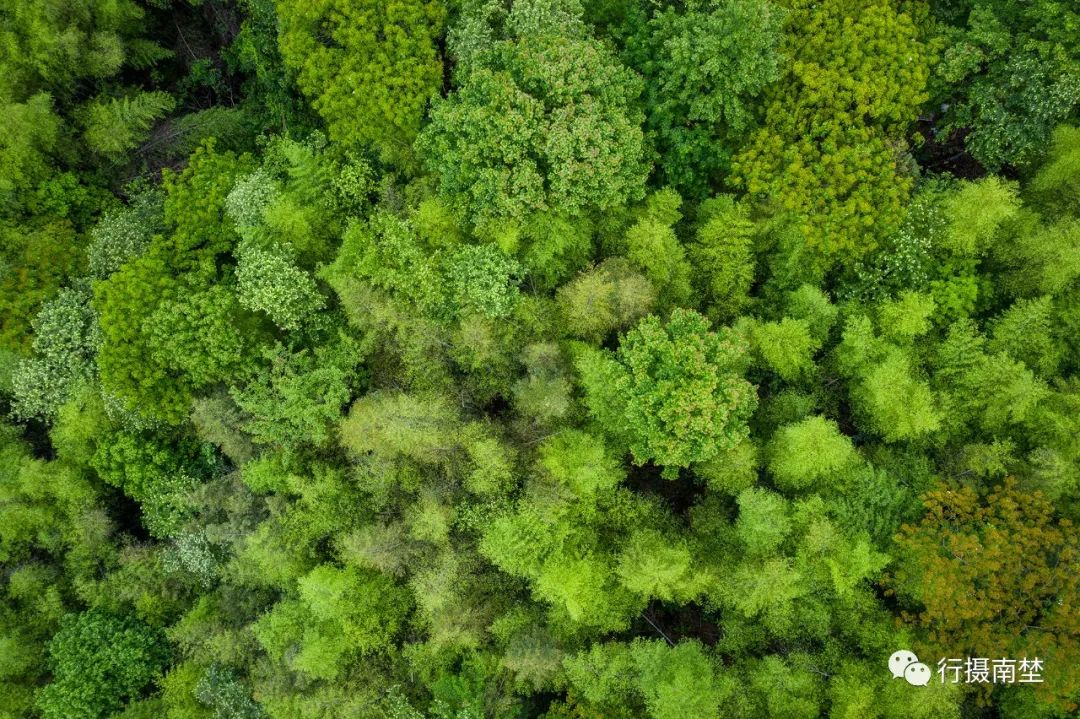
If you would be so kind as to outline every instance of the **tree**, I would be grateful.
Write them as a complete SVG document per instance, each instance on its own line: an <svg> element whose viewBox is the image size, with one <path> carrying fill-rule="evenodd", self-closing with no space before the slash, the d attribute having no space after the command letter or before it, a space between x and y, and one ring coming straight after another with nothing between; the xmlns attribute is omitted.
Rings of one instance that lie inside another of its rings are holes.
<svg viewBox="0 0 1080 719"><path fill-rule="evenodd" d="M323 446L333 435L333 427L341 418L342 408L349 399L357 368L363 354L359 343L346 336L334 343L318 347L313 351L290 352L280 345L266 354L267 366L247 382L232 388L231 394L238 408L247 415L241 425L258 444L296 449L305 445Z"/></svg>
<svg viewBox="0 0 1080 719"><path fill-rule="evenodd" d="M95 609L66 618L61 629L49 644L49 663L54 679L39 693L38 706L44 717L59 719L103 719L121 708L125 700L137 698L142 690L159 675L169 659L169 648L160 632L133 618L115 616Z"/></svg>
<svg viewBox="0 0 1080 719"><path fill-rule="evenodd" d="M648 56L642 59L643 71L647 81L646 104L649 109L647 126L660 154L660 163L665 181L692 196L700 197L719 184L729 170L732 153L757 123L755 103L765 88L781 76L780 46L784 13L777 5L761 0L736 0L732 2L696 2L682 14L671 6L651 19L645 29Z"/></svg>
<svg viewBox="0 0 1080 719"><path fill-rule="evenodd" d="M735 525L737 536L742 545L751 556L767 556L773 553L789 535L792 530L790 518L790 503L779 495L763 488L748 488L739 493L737 497L739 512Z"/></svg>
<svg viewBox="0 0 1080 719"><path fill-rule="evenodd" d="M463 375L462 387L475 403L484 404L494 401L497 397L510 395L516 369L511 348L515 347L518 337L509 323L477 314L468 314L458 321L450 337L451 343L448 354Z"/></svg>
<svg viewBox="0 0 1080 719"><path fill-rule="evenodd" d="M701 589L694 576L691 552L687 542L679 540L673 541L669 533L646 529L631 533L625 547L620 551L618 573L620 583L629 590L643 597L665 601L676 601L694 597Z"/></svg>
<svg viewBox="0 0 1080 719"><path fill-rule="evenodd" d="M626 442L637 464L653 460L665 467L665 476L674 477L678 468L713 458L720 451L734 446L747 436L746 422L758 401L752 385L740 376L745 367L747 348L730 330L710 331L708 321L695 311L676 309L666 325L650 314L624 335L616 353L598 352L583 355L578 364L590 412L612 435Z"/></svg>
<svg viewBox="0 0 1080 719"><path fill-rule="evenodd" d="M898 298L881 302L877 308L878 319L877 323L885 337L900 345L910 343L915 338L925 334L931 329L931 319L936 308L933 298L920 293L908 291L903 293Z"/></svg>
<svg viewBox="0 0 1080 719"><path fill-rule="evenodd" d="M910 691L906 681L894 680L890 675L880 676L881 672L876 670L879 663L871 659L845 662L830 675L827 688L830 714L842 719L854 719L858 717L876 717L880 719L901 719L905 717L917 717L921 719L958 719L961 715L961 704L963 685L933 681L917 693Z"/></svg>
<svg viewBox="0 0 1080 719"><path fill-rule="evenodd" d="M35 187L50 175L50 155L56 150L63 124L53 109L53 98L43 91L22 102L8 102L0 105L0 118L9 131L0 138L0 208L8 212L21 204L18 194ZM0 92L0 101L5 96Z"/></svg>
<svg viewBox="0 0 1080 719"><path fill-rule="evenodd" d="M999 281L1013 296L1030 297L1042 294L1059 294L1080 276L1080 220L1069 216L1048 223L1034 213L1024 213L991 248L991 254L1000 268Z"/></svg>
<svg viewBox="0 0 1080 719"><path fill-rule="evenodd" d="M752 348L765 367L776 373L782 380L793 382L807 377L814 368L813 355L820 348L820 344L811 334L807 321L784 317L780 322L754 322L749 325L749 332Z"/></svg>
<svg viewBox="0 0 1080 719"><path fill-rule="evenodd" d="M1032 178L1028 190L1039 206L1056 216L1080 214L1080 142L1080 129L1066 125L1062 125L1055 129L1050 150L1047 154L1047 159Z"/></svg>
<svg viewBox="0 0 1080 719"><path fill-rule="evenodd" d="M145 13L142 7L131 1L111 3L94 0L81 6L74 12L65 12L58 8L42 6L27 9L5 8L0 17L0 27L7 39L0 60L5 69L4 78L0 87L0 97L17 97L50 87L65 96L72 94L80 80L96 80L108 78L119 71L126 61L138 64L137 54L142 51L144 60L153 55L162 56L160 47L154 48L154 43L134 37L143 22Z"/></svg>
<svg viewBox="0 0 1080 719"><path fill-rule="evenodd" d="M371 392L354 403L341 427L341 443L358 457L370 452L388 459L402 458L427 463L437 463L455 448L457 418L452 406L441 397L417 397L399 393Z"/></svg>
<svg viewBox="0 0 1080 719"><path fill-rule="evenodd" d="M556 344L550 343L538 343L527 346L522 353L522 362L525 367L525 375L517 380L512 388L513 404L518 413L533 422L545 425L560 421L566 417L575 406L571 398L572 388L568 363Z"/></svg>
<svg viewBox="0 0 1080 719"><path fill-rule="evenodd" d="M588 497L596 493L610 490L623 480L621 469L601 440L586 433L570 429L545 441L539 449L540 464L555 480L570 486L580 497Z"/></svg>
<svg viewBox="0 0 1080 719"><path fill-rule="evenodd" d="M755 483L760 462L760 450L751 439L747 438L727 451L722 452L707 462L698 464L693 467L696 474L704 479L711 489L728 494L734 495Z"/></svg>
<svg viewBox="0 0 1080 719"><path fill-rule="evenodd" d="M264 250L253 244L242 244L238 251L237 280L237 291L239 303L246 309L265 312L278 327L288 330L297 330L310 315L324 307L325 301L314 280L309 274L298 267L283 253Z"/></svg>
<svg viewBox="0 0 1080 719"><path fill-rule="evenodd" d="M654 309L657 299L657 292L651 283L634 269L626 259L616 257L607 259L599 265L582 273L558 289L556 296L569 333L595 343L599 343L612 332L626 330L635 322Z"/></svg>
<svg viewBox="0 0 1080 719"><path fill-rule="evenodd" d="M301 0L278 0L276 6L281 28L278 35L283 62L296 71L299 86L325 120L331 137L341 143L361 142L373 146L388 159L399 163L408 159L410 145L420 126L428 100L439 88L443 68L435 46L445 20L442 4L428 0L400 0L391 4L369 0L320 0L314 3Z"/></svg>
<svg viewBox="0 0 1080 719"><path fill-rule="evenodd" d="M753 238L754 228L744 204L737 204L731 196L722 195L703 204L700 213L702 221L687 249L689 257L696 269L697 288L704 296L709 317L725 321L733 319L748 302L755 275L755 262L753 254Z"/></svg>
<svg viewBox="0 0 1080 719"><path fill-rule="evenodd" d="M556 617L566 617L568 625L590 627L600 631L615 631L626 628L628 618L635 612L635 599L617 581L617 577L607 557L590 555L576 556L568 552L555 552L544 560L533 584L533 592L537 598L550 604Z"/></svg>
<svg viewBox="0 0 1080 719"><path fill-rule="evenodd" d="M207 463L197 443L186 437L173 438L147 431L137 432L117 430L99 444L90 464L103 481L120 489L128 496L141 503L143 512L142 520L152 534L159 537L170 536L178 530L185 514L183 494L207 474Z"/></svg>
<svg viewBox="0 0 1080 719"><path fill-rule="evenodd" d="M231 380L246 367L248 351L247 343L254 333L238 331L243 323L227 265L219 260L233 249L237 236L224 212L226 199L235 179L244 172L250 158L215 152L212 143L197 150L181 175L165 175L164 221L172 232L154 238L146 253L124 264L121 269L95 285L93 307L98 313L102 336L98 359L103 389L117 397L126 408L153 418L176 423L187 416L190 400L197 389L215 382Z"/></svg>
<svg viewBox="0 0 1080 719"><path fill-rule="evenodd" d="M210 666L200 678L194 688L193 694L200 703L214 710L214 719L261 719L264 715L260 706L252 700L249 689L239 681L230 669L215 664Z"/></svg>
<svg viewBox="0 0 1080 719"><path fill-rule="evenodd" d="M1041 381L1023 363L1013 360L1005 354L976 356L974 365L960 377L954 387L954 396L961 410L967 412L981 428L990 432L999 431L1007 426L1020 424L1032 415L1039 403L1048 396L1048 387Z"/></svg>
<svg viewBox="0 0 1080 719"><path fill-rule="evenodd" d="M719 706L731 688L718 682L717 672L702 646L694 641L681 642L673 647L657 639L650 642L637 642L632 649L635 667L639 673L638 686L644 697L649 716L653 719L675 719L682 717L689 719L714 719L719 716Z"/></svg>
<svg viewBox="0 0 1080 719"><path fill-rule="evenodd" d="M564 507L550 507L538 502L523 501L518 503L514 510L497 516L485 527L479 551L503 571L513 575L532 578L539 575L545 559L571 535L571 528L564 522L558 521L565 519Z"/></svg>
<svg viewBox="0 0 1080 719"><path fill-rule="evenodd" d="M127 407L156 416L177 418L185 413L193 391L192 382L187 378L170 376L167 365L163 366L158 358L150 353L148 339L143 330L144 324L162 296L172 296L176 291L176 283L168 273L164 262L158 257L146 256L129 263L107 280L95 286L93 307L98 314L103 340L97 357L103 388L120 399Z"/></svg>
<svg viewBox="0 0 1080 719"><path fill-rule="evenodd" d="M677 237L673 226L681 217L679 210L682 200L673 190L664 189L649 197L642 215L627 231L625 241L626 255L657 289L664 307L688 304L691 293L690 278L692 271L684 248Z"/></svg>
<svg viewBox="0 0 1080 719"><path fill-rule="evenodd" d="M507 492L514 481L514 468L515 452L508 444L482 431L475 430L476 436L465 446L471 462L470 472L464 481L465 488L477 495L493 497L502 496Z"/></svg>
<svg viewBox="0 0 1080 719"><path fill-rule="evenodd" d="M931 315L937 306L929 296L908 292L898 299L883 302L878 305L879 324L888 338L877 336L872 322L867 316L857 315L850 318L835 353L835 361L841 373L852 380L850 391L852 402L864 426L882 436L887 442L914 441L927 438L942 427L941 399L922 375L909 349L915 337L929 332Z"/></svg>
<svg viewBox="0 0 1080 719"><path fill-rule="evenodd" d="M802 657L795 657L789 662L776 655L769 655L754 663L750 683L760 696L762 708L769 716L782 717L786 719L810 719L821 715L821 687L814 674L807 668L796 664Z"/></svg>
<svg viewBox="0 0 1080 719"><path fill-rule="evenodd" d="M647 173L640 112L634 104L643 89L640 78L620 65L607 46L588 36L577 15L581 8L549 15L538 0L516 0L498 33L487 24L498 4L485 1L466 7L457 34L458 87L448 98L434 101L430 123L420 134L416 149L439 180L441 192L449 201L460 203L472 221L523 217L531 212L547 210L573 214L591 208L606 209L643 196Z"/></svg>
<svg viewBox="0 0 1080 719"><path fill-rule="evenodd" d="M351 284L358 278L397 297L425 315L438 318L445 317L448 311L448 300L438 252L430 252L421 242L414 223L383 211L375 211L367 221L352 224L345 233L339 253L331 266L325 271L328 281L341 294L346 294Z"/></svg>
<svg viewBox="0 0 1080 719"><path fill-rule="evenodd" d="M111 99L97 98L87 108L85 139L91 150L109 157L118 158L145 140L153 123L172 111L176 101L167 93L155 91L137 93L131 96Z"/></svg>
<svg viewBox="0 0 1080 719"><path fill-rule="evenodd" d="M1017 301L993 321L991 335L987 348L992 353L1001 352L1022 361L1040 377L1047 378L1056 376L1060 365L1062 348L1054 335L1053 308L1051 297L1043 296L1037 298Z"/></svg>
<svg viewBox="0 0 1080 719"><path fill-rule="evenodd" d="M771 196L782 211L793 213L810 247L825 257L859 258L898 226L912 181L900 170L899 149L905 126L916 118L918 107L927 99L926 88L930 52L921 36L918 19L889 0L830 0L822 4L796 0L787 22L789 30L780 51L788 58L785 77L769 95L763 124L733 161L733 180L753 197Z"/></svg>
<svg viewBox="0 0 1080 719"><path fill-rule="evenodd" d="M1025 167L1039 159L1056 125L1069 117L1080 103L1080 83L1076 78L1080 55L1065 28L1073 26L1080 17L1075 9L1044 0L1019 5L1001 0L976 0L958 21L944 27L946 42L938 73L936 100L946 107L939 131L944 134L966 129L965 146L978 161L993 172L1006 165Z"/></svg>
<svg viewBox="0 0 1080 719"><path fill-rule="evenodd" d="M128 206L106 212L90 232L91 242L87 248L88 268L91 276L98 280L104 280L122 267L126 262L142 254L150 244L154 234L162 229L161 194L156 191L149 190L136 195Z"/></svg>
<svg viewBox="0 0 1080 719"><path fill-rule="evenodd" d="M451 293L460 312L465 313L473 311L494 319L506 317L515 308L518 297L518 287L523 271L521 265L491 244L463 247L448 259L447 275Z"/></svg>
<svg viewBox="0 0 1080 719"><path fill-rule="evenodd" d="M534 213L522 222L507 220L476 228L484 239L497 243L504 251L517 253L525 269L531 286L545 290L551 289L568 280L576 272L585 268L594 254L594 224L589 217L556 210Z"/></svg>
<svg viewBox="0 0 1080 719"><path fill-rule="evenodd" d="M245 343L251 335L235 331L241 317L237 298L231 287L218 284L205 289L196 287L180 287L174 297L162 299L150 315L141 329L149 347L147 354L155 364L178 371L196 387L208 386L218 381L228 381L241 374L249 364L249 349Z"/></svg>
<svg viewBox="0 0 1080 719"><path fill-rule="evenodd" d="M34 597L41 620L48 625L50 633L56 629L55 623L65 612L66 603L57 591L66 590L66 581L48 581L55 589L40 586L44 580L32 571L35 567L49 575L49 559L65 562L67 579L74 581L86 579L108 566L115 557L115 549L109 541L112 528L106 518L93 483L85 474L61 463L33 458L12 427L5 424L0 427L0 456L4 461L0 481L3 503L0 527L0 559L16 576L22 571L29 595ZM19 582L14 575L6 586L14 601L22 597Z"/></svg>
<svg viewBox="0 0 1080 719"><path fill-rule="evenodd" d="M10 227L0 224L0 258L8 269L0 277L0 346L12 350L27 351L32 345L31 333L33 319L42 308L43 302L58 289L66 278L75 272L81 263L80 247L74 230L68 221L42 222L38 227Z"/></svg>
<svg viewBox="0 0 1080 719"><path fill-rule="evenodd" d="M834 421L818 416L813 416L794 424L786 426L777 431L769 445L767 466L774 479L781 488L789 490L807 489L813 485L820 485L823 490L843 483L838 476L856 466L860 460L848 437L842 434Z"/></svg>
<svg viewBox="0 0 1080 719"><path fill-rule="evenodd" d="M629 644L618 642L595 642L587 649L564 659L564 663L570 683L579 694L592 704L601 705L607 704L616 705L633 696L635 667Z"/></svg>
<svg viewBox="0 0 1080 719"><path fill-rule="evenodd" d="M80 383L88 382L94 374L92 361L96 342L96 319L89 305L90 299L89 292L82 288L78 290L65 288L44 305L34 321L33 357L22 361L14 370L12 379L13 411L20 417L53 417L73 394Z"/></svg>
<svg viewBox="0 0 1080 719"><path fill-rule="evenodd" d="M917 524L904 524L898 538L900 561L887 584L905 604L904 618L920 631L920 638L931 651L949 657L981 652L1004 657L1038 657L1045 662L1045 681L1035 688L1044 703L1068 712L1076 707L1075 693L1080 683L1078 667L1077 619L1073 607L1080 591L1075 565L1080 557L1077 535L1069 519L1055 519L1053 506L1040 494L1021 491L1010 477L983 495L969 487L940 486L924 495L925 515Z"/></svg>
<svg viewBox="0 0 1080 719"><path fill-rule="evenodd" d="M147 31L146 9L133 1L85 0L77 8L40 6L29 8L4 7L0 12L0 34L4 39L0 52L0 120L8 130L0 140L0 213L68 216L78 224L88 223L104 203L101 178L91 178L83 158L85 146L78 140L73 125L82 124L96 107L107 105L113 93L122 94L116 78L124 68L135 73L148 70L172 53L141 34ZM142 111L124 117L131 124L112 127L115 139L127 134L147 118ZM168 94L152 90L144 97L161 98ZM133 96L141 96L139 89L128 88ZM140 111L155 103L143 103Z"/></svg>
<svg viewBox="0 0 1080 719"><path fill-rule="evenodd" d="M794 318L805 321L811 336L814 340L823 344L827 340L838 315L838 308L832 304L828 295L820 289L808 284L804 284L789 292L786 297L786 311Z"/></svg>
<svg viewBox="0 0 1080 719"><path fill-rule="evenodd" d="M320 565L298 580L298 598L282 600L256 623L253 629L259 642L276 661L282 661L289 654L288 663L292 668L313 678L334 679L355 659L385 651L403 624L410 608L408 593L385 576L373 571ZM298 644L299 651L290 650Z"/></svg>
<svg viewBox="0 0 1080 719"><path fill-rule="evenodd" d="M679 717L698 719L714 719L719 716L721 703L729 696L731 689L720 677L704 647L698 641L684 641L672 646L660 640L651 641L639 639L630 645L619 643L593 644L588 651L567 658L564 663L572 685L586 699L598 708L625 706L628 700L640 702L649 717L656 719L672 719ZM604 710L603 716L621 716Z"/></svg>
<svg viewBox="0 0 1080 719"><path fill-rule="evenodd" d="M1018 187L999 178L991 176L974 182L965 182L944 198L943 209L948 221L942 241L946 248L958 254L970 256L979 254L991 244L998 229L1017 214L1021 205L1018 195Z"/></svg>
<svg viewBox="0 0 1080 719"><path fill-rule="evenodd" d="M915 440L929 436L941 428L942 421L937 399L928 384L914 375L910 360L904 352L894 349L864 375L858 385L851 390L852 398L861 412L866 414L866 424L880 434L886 441Z"/></svg>

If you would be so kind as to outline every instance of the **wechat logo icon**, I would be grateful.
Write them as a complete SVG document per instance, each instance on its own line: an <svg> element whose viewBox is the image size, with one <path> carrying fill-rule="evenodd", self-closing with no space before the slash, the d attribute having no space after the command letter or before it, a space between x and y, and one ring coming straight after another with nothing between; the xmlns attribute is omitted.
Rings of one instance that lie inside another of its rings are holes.
<svg viewBox="0 0 1080 719"><path fill-rule="evenodd" d="M888 661L890 671L894 679L903 677L907 682L915 686L926 686L932 677L930 669L926 664L919 662L918 658L911 650L900 650L893 653Z"/></svg>

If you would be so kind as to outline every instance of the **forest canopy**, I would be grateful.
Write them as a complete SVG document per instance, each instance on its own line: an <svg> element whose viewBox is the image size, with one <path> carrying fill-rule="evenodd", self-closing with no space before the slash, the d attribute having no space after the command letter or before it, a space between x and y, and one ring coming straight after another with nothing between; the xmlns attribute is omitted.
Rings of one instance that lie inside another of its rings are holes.
<svg viewBox="0 0 1080 719"><path fill-rule="evenodd" d="M0 719L1066 719L1080 710L1080 5L1053 0L7 0L0 5Z"/></svg>

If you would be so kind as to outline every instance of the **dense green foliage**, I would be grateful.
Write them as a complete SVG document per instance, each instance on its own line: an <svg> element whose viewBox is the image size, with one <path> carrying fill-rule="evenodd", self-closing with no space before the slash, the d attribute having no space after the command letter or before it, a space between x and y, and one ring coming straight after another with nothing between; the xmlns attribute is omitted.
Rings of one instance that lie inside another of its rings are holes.
<svg viewBox="0 0 1080 719"><path fill-rule="evenodd" d="M407 158L410 145L420 127L426 104L439 87L441 67L434 43L441 33L444 11L438 2L407 0L384 2L368 0L278 0L275 7L282 24L279 37L284 64L297 72L297 83L324 119L332 139L346 145L359 142L374 146L387 158Z"/></svg>
<svg viewBox="0 0 1080 719"><path fill-rule="evenodd" d="M1080 710L1080 14L1062 0L80 0L0 3L0 719L1065 719ZM1042 683L941 681L939 657L1042 660ZM899 648L916 652L935 674L925 688L892 677L887 660Z"/></svg>
<svg viewBox="0 0 1080 719"><path fill-rule="evenodd" d="M128 700L139 696L142 689L156 676L167 659L167 649L162 637L144 624L131 619L118 619L94 610L67 618L49 645L50 666L54 679L40 694L38 701L43 716L67 719L109 717Z"/></svg>
<svg viewBox="0 0 1080 719"><path fill-rule="evenodd" d="M617 207L642 196L647 175L640 110L634 104L644 87L641 78L620 64L608 47L591 36L574 1L514 3L507 13L496 1L465 2L457 32L452 38L458 87L444 100L437 101L418 147L438 179L443 196L461 202L471 219L516 218L536 210L573 214L585 209Z"/></svg>

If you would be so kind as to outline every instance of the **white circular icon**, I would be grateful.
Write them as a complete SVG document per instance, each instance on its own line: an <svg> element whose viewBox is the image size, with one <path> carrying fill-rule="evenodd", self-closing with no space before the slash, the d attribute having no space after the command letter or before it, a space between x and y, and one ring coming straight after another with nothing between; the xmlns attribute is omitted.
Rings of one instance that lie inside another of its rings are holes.
<svg viewBox="0 0 1080 719"><path fill-rule="evenodd" d="M904 678L911 684L915 686L925 686L930 682L931 676L930 668L926 664L919 662L915 662L908 665L904 671Z"/></svg>
<svg viewBox="0 0 1080 719"><path fill-rule="evenodd" d="M905 676L905 669L910 665L919 661L916 655L911 650L900 650L893 653L890 657L888 662L893 678L900 678Z"/></svg>

